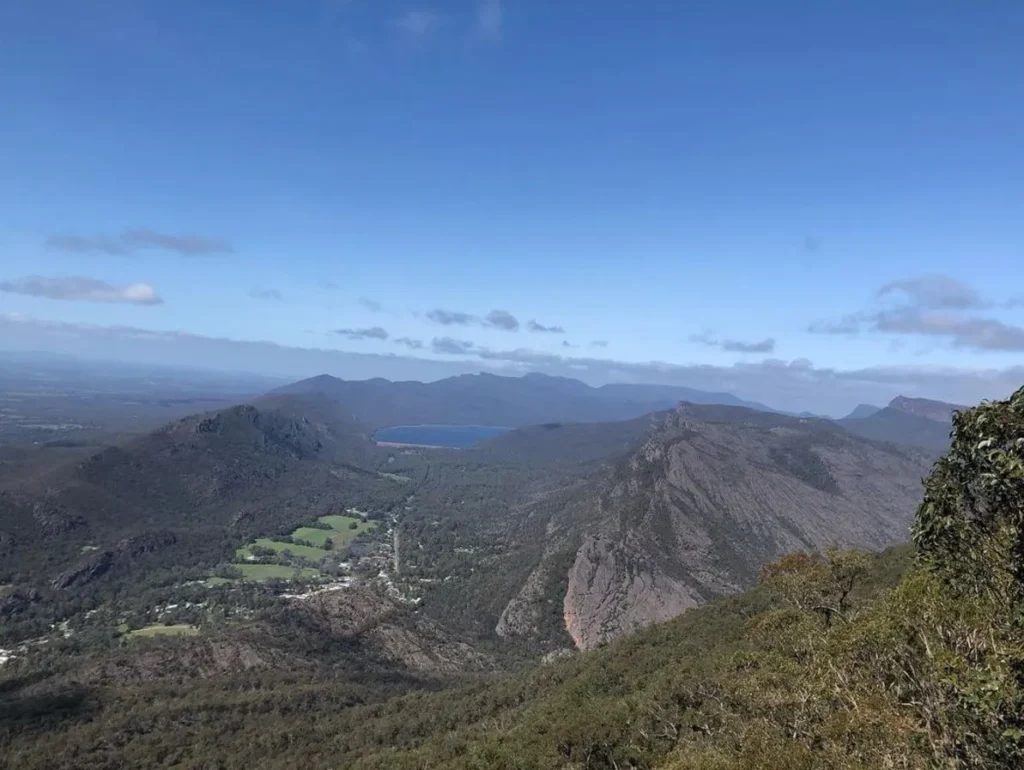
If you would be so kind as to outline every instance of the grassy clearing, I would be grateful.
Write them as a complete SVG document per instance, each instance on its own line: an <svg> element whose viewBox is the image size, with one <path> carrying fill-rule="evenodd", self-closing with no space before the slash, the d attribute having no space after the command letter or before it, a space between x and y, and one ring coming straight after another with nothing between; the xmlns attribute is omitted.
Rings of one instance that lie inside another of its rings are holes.
<svg viewBox="0 0 1024 770"><path fill-rule="evenodd" d="M239 560L245 560L252 555L251 548L256 545L281 553L289 550L293 555L318 562L329 552L323 545L329 537L332 541L334 550L344 547L360 534L374 529L378 523L374 521L364 521L358 517L343 515L330 515L318 518L320 522L327 525L331 529L322 529L314 527L299 527L291 533L291 537L310 542L313 546L296 545L291 543L264 538L259 539L248 545L236 550L235 557Z"/></svg>
<svg viewBox="0 0 1024 770"><path fill-rule="evenodd" d="M331 515L320 517L319 521L326 524L332 528L330 535L336 549L348 545L357 535L376 529L377 521L364 521L360 518L342 515ZM353 523L357 524L355 528L350 528Z"/></svg>
<svg viewBox="0 0 1024 770"><path fill-rule="evenodd" d="M236 559L245 559L250 556L252 546L256 546L271 549L278 553L290 552L295 556L310 560L318 563L328 552L322 548L301 545L264 538L259 538L252 545L236 549ZM306 532L308 528L303 528L293 533L293 537L310 540L312 542L318 542L314 539L306 537L299 532ZM311 530L307 531L323 532L321 530Z"/></svg>
<svg viewBox="0 0 1024 770"><path fill-rule="evenodd" d="M139 638L161 636L193 636L199 634L199 628L186 624L168 625L155 624L131 631L127 634L128 638Z"/></svg>
<svg viewBox="0 0 1024 770"><path fill-rule="evenodd" d="M291 537L310 542L312 546L295 544L266 538L261 538L235 551L235 562L231 566L240 570L243 580L258 581L276 579L291 580L297 575L303 579L315 578L321 575L317 569L306 567L299 569L281 564L267 564L251 561L253 547L260 547L272 550L278 554L290 552L292 556L318 563L330 552L324 545L329 538L332 542L332 550L338 550L345 547L360 534L373 530L377 525L377 521L365 521L358 516L338 515L321 516L319 521L331 528L300 527L292 532ZM224 578L209 578L207 585L222 585L229 581Z"/></svg>
<svg viewBox="0 0 1024 770"><path fill-rule="evenodd" d="M230 584L234 582L233 580L226 578L215 576L207 579L205 583L207 587L216 587Z"/></svg>
<svg viewBox="0 0 1024 770"><path fill-rule="evenodd" d="M362 518L346 515L327 515L319 518L320 522L325 524L335 530L341 530L346 529L351 522L355 521L357 524L362 522Z"/></svg>
<svg viewBox="0 0 1024 770"><path fill-rule="evenodd" d="M233 564L232 567L240 571L244 580L261 581L277 579L286 580L291 580L297 575L302 579L313 579L320 576L319 570L309 568L295 568L283 565L273 564Z"/></svg>
<svg viewBox="0 0 1024 770"><path fill-rule="evenodd" d="M302 527L295 530L291 535L298 539L307 540L321 547L329 537L334 540L337 533L333 530L326 530L309 527ZM322 554L327 552L321 549Z"/></svg>

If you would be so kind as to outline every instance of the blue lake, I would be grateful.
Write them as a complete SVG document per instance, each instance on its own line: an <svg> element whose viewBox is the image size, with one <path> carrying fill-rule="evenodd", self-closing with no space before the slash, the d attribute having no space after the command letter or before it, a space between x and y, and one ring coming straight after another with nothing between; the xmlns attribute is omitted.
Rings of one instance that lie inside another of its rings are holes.
<svg viewBox="0 0 1024 770"><path fill-rule="evenodd" d="M374 439L379 442L458 448L470 448L485 440L501 434L512 429L505 427L465 425L410 425L408 426L395 426L382 429L375 434Z"/></svg>

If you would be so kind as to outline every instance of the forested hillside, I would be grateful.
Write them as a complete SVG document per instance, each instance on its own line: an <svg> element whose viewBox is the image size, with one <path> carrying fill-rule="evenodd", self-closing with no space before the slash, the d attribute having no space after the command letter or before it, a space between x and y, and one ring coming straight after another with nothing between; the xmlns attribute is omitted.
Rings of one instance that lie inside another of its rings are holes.
<svg viewBox="0 0 1024 770"><path fill-rule="evenodd" d="M86 584L113 571L128 574L137 560L194 565L218 560L234 540L287 528L344 502L350 504L364 489L391 487L370 469L377 461L376 450L358 426L318 398L277 397L179 420L149 434L95 452L85 458L0 490L0 552L7 553L0 570L4 582L32 584L44 579L59 588Z"/></svg>

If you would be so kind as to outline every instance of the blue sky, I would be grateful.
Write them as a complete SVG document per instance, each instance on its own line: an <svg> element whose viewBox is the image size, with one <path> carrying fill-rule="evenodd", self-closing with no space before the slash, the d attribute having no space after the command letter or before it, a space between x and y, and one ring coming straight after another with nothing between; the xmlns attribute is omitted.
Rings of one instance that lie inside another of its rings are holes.
<svg viewBox="0 0 1024 770"><path fill-rule="evenodd" d="M153 333L151 357L187 363L209 339L238 342L232 366L299 375L319 364L342 376L388 375L401 355L403 376L434 377L450 371L542 369L595 381L625 379L729 386L747 396L832 409L901 391L944 398L995 396L1024 380L1024 5L1014 2L567 2L524 0L374 1L0 0L0 310L6 347L40 347L139 358L142 333ZM300 367L272 362L245 342L314 350ZM485 320L496 309L514 316L519 330ZM770 389L764 370L789 372L786 387ZM858 384L823 394L836 378ZM530 320L565 333L527 331Z"/></svg>

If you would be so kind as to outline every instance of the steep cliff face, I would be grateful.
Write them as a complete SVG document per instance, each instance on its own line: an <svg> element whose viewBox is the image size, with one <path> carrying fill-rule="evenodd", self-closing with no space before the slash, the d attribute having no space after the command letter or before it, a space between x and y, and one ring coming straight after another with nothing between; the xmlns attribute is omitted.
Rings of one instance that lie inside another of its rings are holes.
<svg viewBox="0 0 1024 770"><path fill-rule="evenodd" d="M823 420L784 417L735 408L684 405L671 412L639 451L622 463L607 488L596 497L602 523L586 537L569 572L564 604L566 627L579 648L589 648L649 623L665 620L721 594L752 585L762 564L793 550L820 550L832 545L878 549L906 539L908 526L920 496L920 480L929 466L923 454L858 438Z"/></svg>
<svg viewBox="0 0 1024 770"><path fill-rule="evenodd" d="M651 558L650 544L641 543L639 533L628 533L621 539L603 535L591 536L583 545L569 574L569 584L564 603L566 628L578 648L589 649L616 636L651 623L665 621L703 602L696 588L662 568L657 558Z"/></svg>

